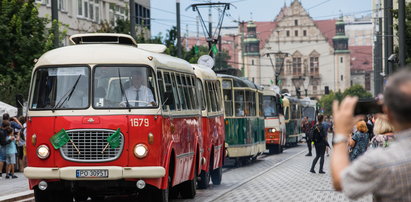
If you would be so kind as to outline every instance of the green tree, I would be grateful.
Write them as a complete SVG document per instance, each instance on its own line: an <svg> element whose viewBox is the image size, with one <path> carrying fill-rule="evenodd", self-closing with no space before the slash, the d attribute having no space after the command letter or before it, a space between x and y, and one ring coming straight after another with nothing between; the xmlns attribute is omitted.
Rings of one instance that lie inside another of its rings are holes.
<svg viewBox="0 0 411 202"><path fill-rule="evenodd" d="M40 57L42 53L52 48L53 37L46 28L46 25L49 21L45 18L38 17L38 10L34 3L34 0L1 0L0 9L0 82L0 100L15 105L15 94L21 94L27 97L31 73L35 59Z"/></svg>
<svg viewBox="0 0 411 202"><path fill-rule="evenodd" d="M405 39L406 45L405 43L406 49L406 64L407 64L411 63L411 20L411 2L406 2L405 15L405 24L406 28L405 29ZM393 10L393 16L397 21L398 19L398 9L394 9L396 10ZM399 30L398 23L394 24L395 29L397 32L397 37L399 37ZM395 51L398 54L399 49L396 46Z"/></svg>
<svg viewBox="0 0 411 202"><path fill-rule="evenodd" d="M368 92L360 85L354 85L349 88L348 88L342 93L338 91L339 92L332 92L329 94L322 97L319 102L322 110L325 115L331 115L332 113L332 104L334 100L336 100L341 101L344 97L349 96L356 96L360 98L371 98L372 94Z"/></svg>

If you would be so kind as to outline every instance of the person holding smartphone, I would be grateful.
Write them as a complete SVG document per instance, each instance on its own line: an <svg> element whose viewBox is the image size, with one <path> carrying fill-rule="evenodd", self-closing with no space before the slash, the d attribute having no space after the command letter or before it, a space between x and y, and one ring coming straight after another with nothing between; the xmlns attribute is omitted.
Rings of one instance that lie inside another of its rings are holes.
<svg viewBox="0 0 411 202"><path fill-rule="evenodd" d="M333 104L333 111L335 135L333 140L334 150L331 160L331 167L333 184L335 189L342 192L351 199L355 199L368 194L373 194L373 201L411 201L411 154L411 114L411 70L405 69L390 76L385 88L383 108L384 114L377 117L386 119L392 124L396 131L395 132L396 141L386 148L378 148L367 152L351 163L349 159L347 146L348 138L354 124L365 117L362 115L354 116L354 110L358 100L356 97L347 97L339 104L337 100Z"/></svg>

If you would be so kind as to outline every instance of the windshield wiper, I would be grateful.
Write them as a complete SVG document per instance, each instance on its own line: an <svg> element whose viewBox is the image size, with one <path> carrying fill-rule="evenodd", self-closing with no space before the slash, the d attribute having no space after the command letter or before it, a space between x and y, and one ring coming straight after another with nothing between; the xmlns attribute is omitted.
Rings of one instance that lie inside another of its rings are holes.
<svg viewBox="0 0 411 202"><path fill-rule="evenodd" d="M56 111L54 110L61 107L64 103L70 99L80 79L82 75L80 74L77 79L76 81L70 90L64 94L62 98L57 103L52 110L52 112ZM63 99L64 97L64 101Z"/></svg>
<svg viewBox="0 0 411 202"><path fill-rule="evenodd" d="M126 93L125 95L125 93L123 85L121 81L120 69L118 67L118 75L120 87L122 96L124 96L126 101L126 106L129 110L130 113L131 109Z"/></svg>

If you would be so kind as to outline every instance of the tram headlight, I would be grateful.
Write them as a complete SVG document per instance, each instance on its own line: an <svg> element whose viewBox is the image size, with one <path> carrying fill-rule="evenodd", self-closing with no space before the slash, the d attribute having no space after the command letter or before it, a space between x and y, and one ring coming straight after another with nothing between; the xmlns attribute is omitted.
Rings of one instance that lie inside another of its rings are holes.
<svg viewBox="0 0 411 202"><path fill-rule="evenodd" d="M270 133L273 133L277 131L275 128L272 128L268 129L269 134Z"/></svg>
<svg viewBox="0 0 411 202"><path fill-rule="evenodd" d="M39 145L41 146L37 147L36 154L37 152L37 156L41 159L45 159L48 158L50 154L50 150L48 146L44 145Z"/></svg>
<svg viewBox="0 0 411 202"><path fill-rule="evenodd" d="M148 149L146 145L142 144L137 144L134 148L134 155L138 158L142 158L146 157L148 153Z"/></svg>

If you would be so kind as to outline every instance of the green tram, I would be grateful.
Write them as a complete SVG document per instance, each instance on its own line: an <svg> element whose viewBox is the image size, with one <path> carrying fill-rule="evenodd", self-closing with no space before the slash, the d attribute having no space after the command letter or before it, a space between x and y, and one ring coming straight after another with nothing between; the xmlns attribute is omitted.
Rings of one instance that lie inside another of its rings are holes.
<svg viewBox="0 0 411 202"><path fill-rule="evenodd" d="M301 128L301 122L302 116L301 109L301 105L298 98L285 96L282 101L283 101L283 106L285 123L286 127L286 146L290 147L291 146L296 146L301 139L302 139Z"/></svg>
<svg viewBox="0 0 411 202"><path fill-rule="evenodd" d="M224 115L226 142L226 156L229 158L234 158L237 165L246 164L251 160L255 160L257 156L263 153L266 149L264 130L264 118L262 106L263 98L262 89L257 87L255 84L249 81L235 76L218 74L223 89L225 116Z"/></svg>

